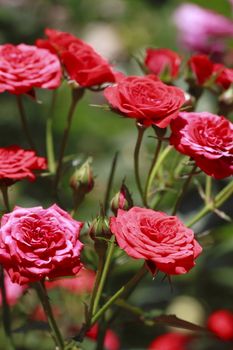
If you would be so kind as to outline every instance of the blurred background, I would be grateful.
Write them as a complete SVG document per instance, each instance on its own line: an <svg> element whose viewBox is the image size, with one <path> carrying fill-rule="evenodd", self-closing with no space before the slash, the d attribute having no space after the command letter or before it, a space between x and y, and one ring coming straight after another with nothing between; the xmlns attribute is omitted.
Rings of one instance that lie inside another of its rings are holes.
<svg viewBox="0 0 233 350"><path fill-rule="evenodd" d="M42 38L46 27L67 31L86 41L113 64L118 70L128 74L142 74L135 59L142 56L146 47L165 47L181 52L173 19L174 12L184 1L172 0L36 0L0 0L0 43L22 43L33 44L37 38ZM233 249L232 224L221 219L212 213L194 227L204 248L204 252L198 260L197 265L188 275L172 278L172 287L162 275L152 281L149 276L135 292L130 301L150 312L168 312L200 325L205 324L206 317L214 310L224 308L232 309L233 282L232 257ZM66 163L66 169L62 184L62 200L67 210L72 208L72 193L68 185L69 179L76 167L89 157L93 158L93 169L95 177L95 186L80 208L76 217L80 220L89 221L99 213L99 203L103 201L112 160L117 150L119 154L112 194L118 191L123 178L130 189L135 203L139 203L133 172L133 153L136 136L136 129L132 120L124 119L114 114L90 105L100 105L106 103L101 93L88 91L76 110L66 154L72 156ZM167 328L161 326L153 327L146 327L125 310L112 326L120 339L121 345L120 349L146 349L149 343L158 335L166 332ZM0 95L0 147L16 144L27 148L27 143L21 130L16 101L13 95L5 93ZM45 155L45 126L50 107L52 96L52 91L37 91L37 98L41 103L36 103L28 98L23 99L31 131L40 155ZM51 205L54 199L49 195L51 183L49 178L39 178L34 184L24 181L10 188L10 203L22 206ZM70 90L65 82L59 89L55 110L53 127L56 155L59 150L59 141L63 133L70 96ZM119 253L119 259L112 272L109 290L114 290L129 278L138 265ZM192 187L186 197L179 214L185 221L202 203L196 187ZM231 19L233 14L228 0L214 0L207 2L197 0L189 2L211 9ZM14 308L17 326L28 322L28 310L35 306L30 304L32 297L31 293L27 293ZM141 157L141 169L147 168L153 153L152 131L148 131L143 146ZM192 349L233 349L231 344L204 338ZM25 349L38 349L38 340L42 335L36 331L33 337L25 329L24 335L18 335ZM66 295L61 298L59 292L51 290L51 300L62 309L61 313L67 313L60 304L62 299L69 306L71 296ZM215 106L211 96L205 96L200 105L199 109L214 112ZM232 218L232 201L228 201L222 209ZM214 187L216 192L225 185L225 181L215 181ZM160 208L168 210L171 198L168 196ZM51 343L46 337L42 349L51 349ZM79 314L83 311L81 302L75 311ZM67 316L70 322L77 319L71 314ZM4 342L0 340L0 350L5 349ZM92 344L88 344L85 349L92 349ZM183 56L187 57L187 52L183 51ZM69 313L75 312L69 307ZM73 297L72 304L77 300Z"/></svg>

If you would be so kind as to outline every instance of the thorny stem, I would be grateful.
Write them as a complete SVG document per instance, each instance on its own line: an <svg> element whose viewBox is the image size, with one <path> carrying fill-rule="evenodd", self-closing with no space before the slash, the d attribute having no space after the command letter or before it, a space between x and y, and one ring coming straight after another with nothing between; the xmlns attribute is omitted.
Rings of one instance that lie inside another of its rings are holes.
<svg viewBox="0 0 233 350"><path fill-rule="evenodd" d="M31 149L36 150L36 148L33 140L30 133L28 125L27 120L24 109L21 95L16 95L16 97L19 113L23 130L24 130L28 143Z"/></svg>
<svg viewBox="0 0 233 350"><path fill-rule="evenodd" d="M136 182L142 201L144 200L143 195L143 189L141 183L139 169L139 155L142 141L145 129L146 128L142 125L138 123L137 124L138 134L134 152L134 169Z"/></svg>
<svg viewBox="0 0 233 350"><path fill-rule="evenodd" d="M50 173L54 174L56 170L55 160L54 151L53 138L52 127L52 123L54 112L55 104L57 96L57 92L55 89L52 94L52 98L51 105L49 113L46 124L46 150L48 162L48 166Z"/></svg>

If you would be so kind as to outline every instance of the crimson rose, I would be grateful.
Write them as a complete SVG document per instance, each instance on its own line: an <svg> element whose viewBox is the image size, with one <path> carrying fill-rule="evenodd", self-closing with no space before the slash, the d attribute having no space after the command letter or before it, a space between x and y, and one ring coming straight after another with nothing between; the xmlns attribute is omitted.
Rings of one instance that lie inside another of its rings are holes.
<svg viewBox="0 0 233 350"><path fill-rule="evenodd" d="M47 168L46 159L42 157L38 157L35 152L36 151L30 150L25 150L17 146L10 146L8 147L0 148L0 184L10 185L14 183L14 182L18 180L27 179L33 182L36 178L33 172L35 170L43 170Z"/></svg>
<svg viewBox="0 0 233 350"><path fill-rule="evenodd" d="M198 166L208 175L215 177L217 179L221 179L229 176L233 174L233 125L230 121L223 117L206 112L196 113L198 112L182 112L171 124L172 133L170 139L170 143L181 153L193 158Z"/></svg>
<svg viewBox="0 0 233 350"><path fill-rule="evenodd" d="M0 45L0 92L8 91L9 92L16 95L25 93L35 88L55 89L60 85L62 73L60 63L57 57L46 49L42 49L35 46L22 44L15 46L11 44Z"/></svg>
<svg viewBox="0 0 233 350"><path fill-rule="evenodd" d="M36 44L40 47L46 47L52 52L57 52L71 80L76 81L81 87L90 87L96 85L100 85L107 82L115 82L115 75L109 63L96 52L94 50L91 46L71 34L47 28L45 32L48 37L48 40L37 40Z"/></svg>
<svg viewBox="0 0 233 350"><path fill-rule="evenodd" d="M80 253L83 245L79 240L79 233L84 223L74 220L70 215L55 204L47 209L40 207L27 208L15 207L11 213L3 215L1 222L0 237L0 262L8 273L13 283L25 284L41 280L46 277L52 278L76 274L82 266L80 262Z"/></svg>
<svg viewBox="0 0 233 350"><path fill-rule="evenodd" d="M179 87L169 86L163 83L154 76L149 76L144 77L132 76L123 78L115 85L107 87L104 91L104 95L113 109L127 117L132 118L136 118L138 121L146 126L155 125L162 128L167 127L171 120L177 117L180 108L185 101L184 93Z"/></svg>
<svg viewBox="0 0 233 350"><path fill-rule="evenodd" d="M134 207L127 211L119 209L116 217L111 217L110 222L110 228L112 232L116 237L117 242L122 249L130 256L136 259L145 259L153 275L157 269L167 274L183 274L188 272L195 264L195 260L201 252L202 248L194 238L194 234L192 230L188 228L175 216L169 216L165 213L138 207Z"/></svg>
<svg viewBox="0 0 233 350"><path fill-rule="evenodd" d="M169 78L173 78L173 79L177 77L179 72L179 68L181 63L181 58L176 52L166 48L162 48L156 49L149 48L146 50L145 65L149 70L152 73L156 75L160 75L160 76L164 74L168 75Z"/></svg>

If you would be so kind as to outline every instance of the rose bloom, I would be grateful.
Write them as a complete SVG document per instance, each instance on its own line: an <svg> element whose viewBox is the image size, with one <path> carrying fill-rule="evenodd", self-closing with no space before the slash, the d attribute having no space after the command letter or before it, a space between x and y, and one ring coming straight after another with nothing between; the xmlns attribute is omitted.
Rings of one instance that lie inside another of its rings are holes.
<svg viewBox="0 0 233 350"><path fill-rule="evenodd" d="M156 49L148 48L146 51L146 55L144 63L148 70L152 73L159 76L163 76L165 74L170 79L174 79L178 76L179 70L181 63L181 58L176 52L166 48L162 48Z"/></svg>
<svg viewBox="0 0 233 350"><path fill-rule="evenodd" d="M217 64L211 61L207 55L200 54L198 55L193 55L188 62L188 64L195 77L196 80L199 85L203 85L211 79L213 82L220 86L224 89L228 89L233 82L233 69L225 67L223 64Z"/></svg>
<svg viewBox="0 0 233 350"><path fill-rule="evenodd" d="M220 55L224 52L226 48L224 40L233 36L233 21L213 11L208 10L195 4L188 3L184 3L174 12L174 20L179 32L179 39L182 47L189 51L192 51L202 53L208 53Z"/></svg>
<svg viewBox="0 0 233 350"><path fill-rule="evenodd" d="M82 268L79 272L77 276L72 277L68 278L63 278L52 281L50 281L46 282L46 287L50 289L58 287L69 291L72 293L80 295L80 294L87 293L91 293L93 289L95 280L95 274L93 271Z"/></svg>
<svg viewBox="0 0 233 350"><path fill-rule="evenodd" d="M150 270L154 275L158 269L167 274L183 274L188 272L195 264L195 260L201 252L202 248L194 238L194 234L192 230L188 228L175 216L169 216L165 213L148 209L138 207L134 207L127 211L119 209L116 217L111 217L110 222L110 229L115 236L118 244L130 257L137 259L145 259Z"/></svg>
<svg viewBox="0 0 233 350"><path fill-rule="evenodd" d="M164 128L168 126L171 120L177 117L179 110L185 101L184 93L179 87L169 86L163 83L154 76L149 75L145 77L137 76L132 76L123 78L115 85L107 87L104 91L104 95L111 106L112 109L126 117L138 119L136 120L146 126L155 125L161 128Z"/></svg>
<svg viewBox="0 0 233 350"><path fill-rule="evenodd" d="M120 341L118 337L115 332L109 329L107 329L104 341L104 348L107 350L119 350L120 348ZM93 340L97 340L98 334L98 326L96 323L86 334L87 337Z"/></svg>
<svg viewBox="0 0 233 350"><path fill-rule="evenodd" d="M18 300L23 294L27 286L22 286L17 283L13 283L8 275L9 274L4 274L4 280L6 292L6 296L8 304L11 306L15 305L18 301ZM2 295L0 292L0 305L2 305Z"/></svg>
<svg viewBox="0 0 233 350"><path fill-rule="evenodd" d="M60 63L56 55L53 54L46 49L39 48L35 46L22 44L15 46L11 44L0 45L0 92L8 91L13 94L19 95L28 92L34 88L53 89L57 88L60 84L62 75Z"/></svg>
<svg viewBox="0 0 233 350"><path fill-rule="evenodd" d="M15 207L11 213L3 215L1 222L0 237L0 262L8 273L12 281L22 285L40 280L46 277L51 278L77 274L82 266L80 262L80 253L83 245L79 240L79 234L83 224L73 219L70 215L55 204L47 209L40 207L27 208Z"/></svg>
<svg viewBox="0 0 233 350"><path fill-rule="evenodd" d="M107 61L103 58L89 45L71 34L51 29L46 29L45 33L49 39L40 40L42 39L37 40L36 45L50 49L51 52L57 52L71 80L73 80L83 87L89 87L97 85L101 85L108 82L115 82L115 76L112 68Z"/></svg>
<svg viewBox="0 0 233 350"><path fill-rule="evenodd" d="M214 312L210 315L207 321L207 325L208 329L212 332L220 339L224 341L228 341L233 340L233 312L232 312L228 310L222 309Z"/></svg>
<svg viewBox="0 0 233 350"><path fill-rule="evenodd" d="M33 181L36 179L35 175L32 171L39 170L43 170L47 168L46 159L42 157L38 157L35 152L36 151L30 150L26 150L21 148L17 146L10 146L8 147L0 148L0 184L11 185L15 182L19 180L26 179Z"/></svg>
<svg viewBox="0 0 233 350"><path fill-rule="evenodd" d="M187 335L178 333L169 333L156 337L156 339L152 341L148 348L148 350L188 350L188 344L190 343L191 337Z"/></svg>
<svg viewBox="0 0 233 350"><path fill-rule="evenodd" d="M233 174L233 125L230 121L223 117L206 112L197 113L197 112L183 112L179 114L178 118L171 123L171 127L172 133L170 139L170 143L181 153L191 157L195 160L197 166L203 170L208 175L212 176L217 179L221 179L229 176Z"/></svg>

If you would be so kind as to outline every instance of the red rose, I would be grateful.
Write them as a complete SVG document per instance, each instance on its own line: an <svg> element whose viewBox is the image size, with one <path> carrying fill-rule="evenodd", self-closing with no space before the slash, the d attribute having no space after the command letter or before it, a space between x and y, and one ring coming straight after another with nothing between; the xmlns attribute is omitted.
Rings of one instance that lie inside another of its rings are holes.
<svg viewBox="0 0 233 350"><path fill-rule="evenodd" d="M214 64L214 72L217 72L216 83L222 87L224 89L228 89L233 82L233 69L231 68L226 68L224 65L220 64Z"/></svg>
<svg viewBox="0 0 233 350"><path fill-rule="evenodd" d="M36 44L41 47L49 48L53 52L57 52L71 80L76 81L81 87L89 87L109 82L115 82L116 78L112 69L108 62L97 53L95 52L93 48L78 38L68 33L49 29L48 28L45 32L48 37L48 40L37 40Z"/></svg>
<svg viewBox="0 0 233 350"><path fill-rule="evenodd" d="M207 323L208 329L212 332L219 338L224 341L226 341L233 340L233 313L228 310L227 310L221 309L223 310L218 310L212 313L209 317Z"/></svg>
<svg viewBox="0 0 233 350"><path fill-rule="evenodd" d="M148 68L150 72L156 75L161 75L166 74L169 78L173 78L173 79L177 77L179 72L179 68L181 63L181 57L175 52L169 49L164 48L156 49L148 48L146 51L146 55L145 60L144 62L146 67Z"/></svg>
<svg viewBox="0 0 233 350"><path fill-rule="evenodd" d="M128 211L118 210L117 217L110 218L110 227L113 234L115 234L118 245L131 257L137 259L145 259L152 273L158 269L167 274L183 274L189 271L195 265L194 261L202 251L202 248L194 238L194 234L192 230L184 226L182 222L175 216L169 216L165 213L138 207L134 207Z"/></svg>
<svg viewBox="0 0 233 350"><path fill-rule="evenodd" d="M190 336L184 334L174 333L168 333L158 337L153 341L152 342L149 347L148 350L186 350L187 346L190 342Z"/></svg>
<svg viewBox="0 0 233 350"><path fill-rule="evenodd" d="M25 284L41 280L46 277L52 278L76 274L82 266L80 262L80 252L83 245L78 239L83 223L76 221L66 212L54 204L46 210L41 207L25 208L15 207L11 213L3 215L1 222L0 237L0 262L8 273L12 281L21 284Z"/></svg>
<svg viewBox="0 0 233 350"><path fill-rule="evenodd" d="M109 329L107 329L104 341L104 348L107 350L119 350L120 348L120 341L116 333ZM97 340L98 334L99 329L97 324L95 324L86 334L87 337L93 340Z"/></svg>
<svg viewBox="0 0 233 350"><path fill-rule="evenodd" d="M217 64L211 61L207 55L193 55L188 62L188 64L190 67L196 79L198 84L202 85L206 83L208 80L212 79L214 84L215 83L220 86L224 89L228 89L233 82L233 69L225 67L223 64Z"/></svg>
<svg viewBox="0 0 233 350"><path fill-rule="evenodd" d="M217 179L225 178L233 174L233 124L225 118L206 112L197 113L193 112L182 112L171 124L172 133L170 139L170 143L180 152L194 159L198 167L200 167L206 174L214 177Z"/></svg>
<svg viewBox="0 0 233 350"><path fill-rule="evenodd" d="M68 49L69 45L74 42L78 43L83 44L85 45L83 41L71 34L67 32L64 32L52 29L46 28L45 33L47 37L47 39L40 39L36 40L36 46L42 48L46 48L50 50L53 53L59 54Z"/></svg>
<svg viewBox="0 0 233 350"><path fill-rule="evenodd" d="M15 46L10 44L0 45L0 92L8 91L9 92L16 95L25 93L34 88L56 89L60 85L61 79L61 67L58 58L47 50L34 46L22 44Z"/></svg>
<svg viewBox="0 0 233 350"><path fill-rule="evenodd" d="M157 337L156 339L152 341L148 348L148 350L186 350L189 348L187 347L190 342L190 336L184 334L174 333L168 333Z"/></svg>
<svg viewBox="0 0 233 350"><path fill-rule="evenodd" d="M167 127L171 120L177 117L180 108L185 101L184 93L180 88L166 85L160 81L154 76L148 76L144 77L136 76L129 76L131 77L126 77L119 81L118 84L108 87L104 91L104 95L113 109L127 117L131 118L135 118L141 123L147 126L154 125L163 128Z"/></svg>
<svg viewBox="0 0 233 350"><path fill-rule="evenodd" d="M32 181L36 180L35 174L32 172L35 170L43 170L47 168L46 159L42 157L38 157L35 152L36 151L30 150L25 150L17 146L10 146L8 147L0 148L0 183L7 185L12 185L15 181L25 179Z"/></svg>
<svg viewBox="0 0 233 350"><path fill-rule="evenodd" d="M213 73L214 65L207 55L201 54L197 55L194 55L189 59L188 64L190 67L196 79L198 84L202 85L211 78L211 77Z"/></svg>

